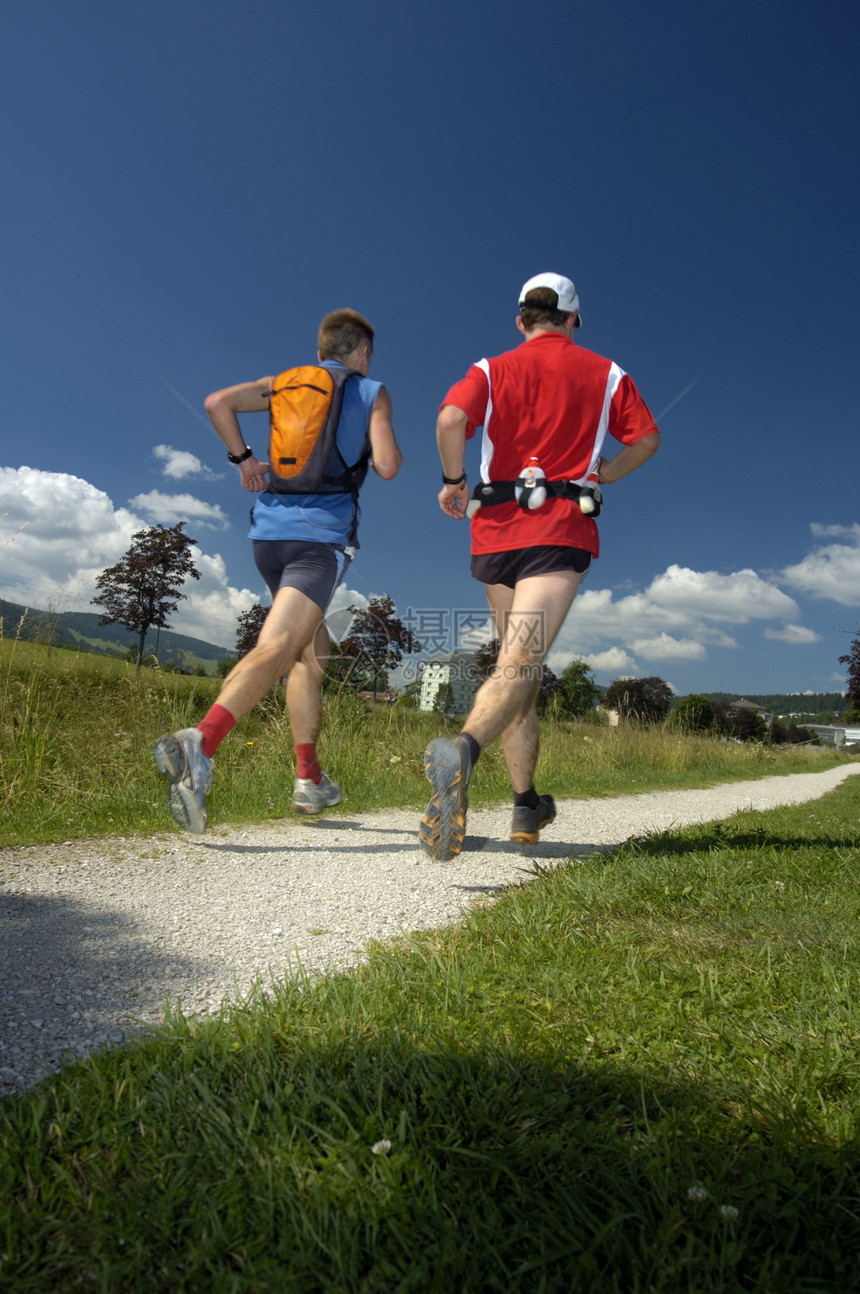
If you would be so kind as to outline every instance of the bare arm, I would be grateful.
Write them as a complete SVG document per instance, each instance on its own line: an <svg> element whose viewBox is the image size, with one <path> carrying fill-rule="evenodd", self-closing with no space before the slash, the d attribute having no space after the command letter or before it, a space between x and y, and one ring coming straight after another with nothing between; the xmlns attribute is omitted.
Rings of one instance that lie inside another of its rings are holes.
<svg viewBox="0 0 860 1294"><path fill-rule="evenodd" d="M455 405L444 405L440 412L437 421L437 443L441 459L443 476L453 480L463 475L463 462L468 424L467 414ZM464 519L469 499L469 484L464 480L460 485L444 485L438 495L438 501L443 513L454 519Z"/></svg>
<svg viewBox="0 0 860 1294"><path fill-rule="evenodd" d="M656 453L661 443L660 432L654 431L634 444L625 446L610 459L600 458L597 469L598 479L601 484L611 485L637 469Z"/></svg>
<svg viewBox="0 0 860 1294"><path fill-rule="evenodd" d="M229 452L238 455L244 452L245 440L236 414L243 412L264 412L268 410L272 383L272 377L264 377L255 382L243 383L211 393L204 402L207 413L214 428ZM259 492L266 488L266 473L270 464L251 455L239 465L242 486L251 492Z"/></svg>
<svg viewBox="0 0 860 1294"><path fill-rule="evenodd" d="M390 396L384 387L379 390L371 415L369 429L369 436L371 448L371 464L375 473L383 479L388 480L393 478L399 470L403 460L403 455L396 441L392 421L393 408Z"/></svg>

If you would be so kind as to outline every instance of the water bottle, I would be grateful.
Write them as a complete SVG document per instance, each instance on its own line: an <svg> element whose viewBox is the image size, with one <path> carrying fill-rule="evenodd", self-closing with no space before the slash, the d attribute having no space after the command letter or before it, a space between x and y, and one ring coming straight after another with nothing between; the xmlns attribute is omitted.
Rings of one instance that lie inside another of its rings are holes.
<svg viewBox="0 0 860 1294"><path fill-rule="evenodd" d="M587 478L586 484L581 487L580 494L578 501L580 509L583 515L597 517L600 513L602 505L602 495L596 474L592 473Z"/></svg>
<svg viewBox="0 0 860 1294"><path fill-rule="evenodd" d="M532 456L515 483L515 498L519 505L525 509L533 510L541 507L547 498L546 481L545 474L536 457Z"/></svg>

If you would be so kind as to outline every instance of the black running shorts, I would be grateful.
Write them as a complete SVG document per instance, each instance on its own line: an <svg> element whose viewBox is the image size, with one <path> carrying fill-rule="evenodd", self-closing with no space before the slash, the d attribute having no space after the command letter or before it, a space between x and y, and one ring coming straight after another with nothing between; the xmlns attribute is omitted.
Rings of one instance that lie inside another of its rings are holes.
<svg viewBox="0 0 860 1294"><path fill-rule="evenodd" d="M285 540L253 540L252 544L255 563L267 584L273 599L280 588L288 587L297 589L317 604L324 614L335 590L345 575L351 558L340 548L332 544Z"/></svg>
<svg viewBox="0 0 860 1294"><path fill-rule="evenodd" d="M567 546L545 545L494 553L473 555L471 559L471 575L486 585L500 584L513 589L520 580L530 577L565 570L574 570L584 578L590 567L593 555L586 550Z"/></svg>

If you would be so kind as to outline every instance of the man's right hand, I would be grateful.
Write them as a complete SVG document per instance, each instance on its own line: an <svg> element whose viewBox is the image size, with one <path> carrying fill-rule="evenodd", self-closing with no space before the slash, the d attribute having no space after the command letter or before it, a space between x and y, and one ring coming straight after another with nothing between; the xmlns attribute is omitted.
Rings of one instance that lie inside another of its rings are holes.
<svg viewBox="0 0 860 1294"><path fill-rule="evenodd" d="M457 485L444 485L437 496L440 507L447 516L457 520L465 519L470 493L468 482L464 481Z"/></svg>
<svg viewBox="0 0 860 1294"><path fill-rule="evenodd" d="M260 462L253 454L251 456L239 465L242 487L251 492L260 492L266 489L268 484L266 476L270 466L268 462Z"/></svg>

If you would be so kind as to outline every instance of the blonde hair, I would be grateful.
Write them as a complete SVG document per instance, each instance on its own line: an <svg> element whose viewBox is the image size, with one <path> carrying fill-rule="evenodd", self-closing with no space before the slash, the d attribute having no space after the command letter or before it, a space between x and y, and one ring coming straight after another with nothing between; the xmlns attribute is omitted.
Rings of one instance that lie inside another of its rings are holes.
<svg viewBox="0 0 860 1294"><path fill-rule="evenodd" d="M347 308L331 312L324 317L320 325L318 335L318 350L322 359L340 360L349 355L360 345L368 344L372 351L375 330L368 320L355 311Z"/></svg>

